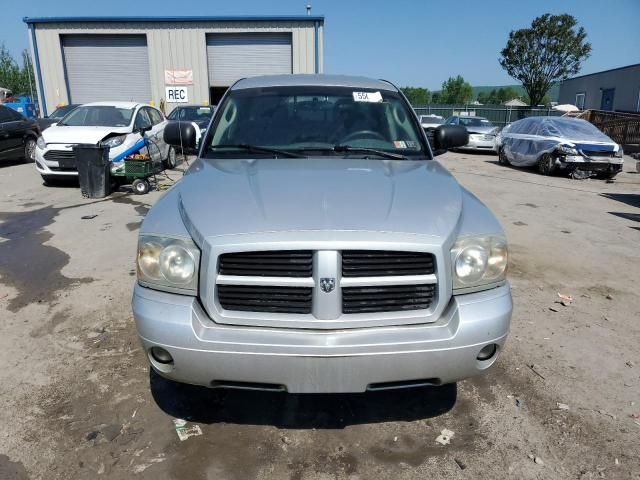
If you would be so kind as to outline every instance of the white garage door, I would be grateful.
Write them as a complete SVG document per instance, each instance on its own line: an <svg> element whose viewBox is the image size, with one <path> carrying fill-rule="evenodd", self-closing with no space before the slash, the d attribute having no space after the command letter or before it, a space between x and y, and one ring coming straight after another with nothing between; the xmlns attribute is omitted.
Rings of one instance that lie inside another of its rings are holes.
<svg viewBox="0 0 640 480"><path fill-rule="evenodd" d="M259 75L272 74L292 74L292 45L290 33L252 33L230 34L207 34L207 48L209 81L211 87L228 87L241 78Z"/></svg>
<svg viewBox="0 0 640 480"><path fill-rule="evenodd" d="M62 41L67 79L70 96L70 103L86 103L96 101L132 101L148 103L151 99L148 52L145 35L64 35Z"/></svg>

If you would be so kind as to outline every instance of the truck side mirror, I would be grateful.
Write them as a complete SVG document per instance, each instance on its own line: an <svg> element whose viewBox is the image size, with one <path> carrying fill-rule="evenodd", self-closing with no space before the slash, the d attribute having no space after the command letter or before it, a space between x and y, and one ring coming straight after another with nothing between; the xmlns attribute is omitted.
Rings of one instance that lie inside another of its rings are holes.
<svg viewBox="0 0 640 480"><path fill-rule="evenodd" d="M196 130L194 126L191 122L171 121L165 126L163 136L165 143L175 147L179 147L185 151L195 151L196 147Z"/></svg>
<svg viewBox="0 0 640 480"><path fill-rule="evenodd" d="M435 129L434 133L433 142L434 154L437 155L444 153L450 149L466 145L469 141L469 136L465 127L456 125L441 125Z"/></svg>

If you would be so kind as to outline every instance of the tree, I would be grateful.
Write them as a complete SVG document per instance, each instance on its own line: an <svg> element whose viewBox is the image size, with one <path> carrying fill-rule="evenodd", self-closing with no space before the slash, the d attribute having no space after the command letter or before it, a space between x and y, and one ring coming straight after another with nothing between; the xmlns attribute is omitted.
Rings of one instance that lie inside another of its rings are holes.
<svg viewBox="0 0 640 480"><path fill-rule="evenodd" d="M473 96L473 91L471 85L465 81L462 76L458 75L457 77L451 77L442 84L442 89L439 96L440 102L438 103L453 104L463 104L469 102Z"/></svg>
<svg viewBox="0 0 640 480"><path fill-rule="evenodd" d="M22 95L31 94L34 89L35 81L33 77L33 68L30 56L25 49L22 53L22 66L20 66L3 44L0 44L0 87L6 88L12 91L15 96Z"/></svg>
<svg viewBox="0 0 640 480"><path fill-rule="evenodd" d="M549 106L551 102L551 99L548 94L545 94L543 98L537 103L535 104L531 103L530 99L527 97L524 98L524 101L528 103L533 107L542 105L547 106Z"/></svg>
<svg viewBox="0 0 640 480"><path fill-rule="evenodd" d="M428 89L417 87L405 87L401 89L402 91L412 105L415 106L426 105L430 103L431 95Z"/></svg>
<svg viewBox="0 0 640 480"><path fill-rule="evenodd" d="M582 61L590 56L591 44L586 41L586 34L583 27L577 28L577 20L572 16L567 14L557 15L545 14L532 20L531 27L510 32L506 46L501 52L500 63L510 76L520 81L533 105L539 105L552 84L576 74L580 71Z"/></svg>
<svg viewBox="0 0 640 480"><path fill-rule="evenodd" d="M477 99L480 103L484 104L497 105L502 104L510 100L517 98L521 96L519 92L514 88L510 86L500 87L497 89L493 88L490 92L482 91L478 93Z"/></svg>

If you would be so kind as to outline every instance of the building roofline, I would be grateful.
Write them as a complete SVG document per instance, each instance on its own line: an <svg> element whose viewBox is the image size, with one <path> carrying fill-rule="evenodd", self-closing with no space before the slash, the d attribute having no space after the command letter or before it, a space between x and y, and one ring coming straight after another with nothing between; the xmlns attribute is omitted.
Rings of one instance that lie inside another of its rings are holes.
<svg viewBox="0 0 640 480"><path fill-rule="evenodd" d="M619 67L601 71L588 74L581 75L565 79L560 83L575 79L577 79L600 74L607 73L615 71L622 70L635 67L640 67L640 63L636 63L638 64L635 64Z"/></svg>
<svg viewBox="0 0 640 480"><path fill-rule="evenodd" d="M218 21L251 21L255 22L274 21L324 22L324 15L285 15L281 16L181 16L114 16L95 17L93 16L75 17L23 17L23 22L29 25L33 24L54 23L82 23L113 22L126 23L141 22L145 23L162 22L195 22Z"/></svg>

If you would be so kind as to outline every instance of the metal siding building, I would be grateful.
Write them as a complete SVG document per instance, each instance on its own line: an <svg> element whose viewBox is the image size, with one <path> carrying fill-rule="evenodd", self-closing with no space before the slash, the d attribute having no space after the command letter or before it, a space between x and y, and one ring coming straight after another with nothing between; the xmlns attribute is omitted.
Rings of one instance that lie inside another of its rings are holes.
<svg viewBox="0 0 640 480"><path fill-rule="evenodd" d="M187 86L189 104L207 104L216 99L237 77L270 73L323 73L323 40L324 16L281 16L273 17L138 17L25 18L24 22L28 25L36 75L37 92L42 113L46 115L59 105L102 100L132 100L157 105L165 101L165 70L192 70L193 84ZM166 102L166 113L170 111L178 104Z"/></svg>
<svg viewBox="0 0 640 480"><path fill-rule="evenodd" d="M573 104L583 109L610 110L632 112L640 112L640 64L628 66L576 77L563 81L560 86L559 104Z"/></svg>

